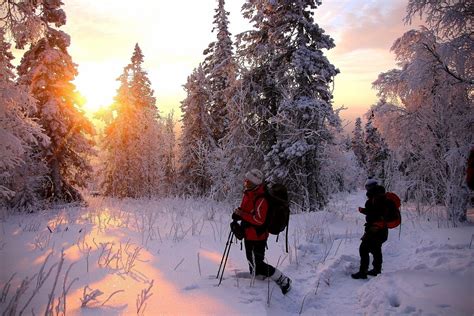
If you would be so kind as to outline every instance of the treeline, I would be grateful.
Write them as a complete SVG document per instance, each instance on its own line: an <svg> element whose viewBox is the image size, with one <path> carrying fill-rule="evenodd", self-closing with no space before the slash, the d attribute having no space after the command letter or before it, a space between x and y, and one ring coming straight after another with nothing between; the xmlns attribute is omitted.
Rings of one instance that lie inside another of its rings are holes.
<svg viewBox="0 0 474 316"><path fill-rule="evenodd" d="M339 71L325 56L325 52L336 45L313 18L320 2L314 0L296 1L248 0L242 7L242 15L250 21L252 29L233 36L229 33L229 21L224 0L218 0L213 22L213 32L217 38L204 50L202 61L189 76L184 86L187 96L182 102L182 131L176 140L174 117L160 117L148 75L142 66L144 55L136 44L131 60L118 79L120 84L112 105L100 115L106 126L96 145L93 141L94 130L77 103L75 87L71 82L78 73L67 51L70 37L59 29L67 20L60 1L30 2L7 0L2 3L4 29L12 34L18 48L27 48L15 76L9 45L2 30L0 93L2 112L2 154L0 194L4 205L30 208L38 201L81 201L79 189L91 181L90 157L99 154L100 170L93 175L101 194L118 197L135 197L185 195L228 199L240 195L244 173L251 168L262 169L268 182L283 182L289 189L293 206L305 211L315 211L324 206L332 193L355 189L367 175L381 178L387 187L403 194L406 200L414 200L422 204L446 204L453 219L465 220L467 193L462 180L468 148L473 144L472 69L469 5L468 1L446 1L447 5L410 0L407 9L407 22L416 14L425 15L428 26L404 34L392 47L401 68L381 74L374 83L381 100L367 112L365 129L360 118L350 139L342 133L339 111L333 108L332 95L333 80Z"/></svg>
<svg viewBox="0 0 474 316"><path fill-rule="evenodd" d="M426 25L416 30L410 30L395 41L391 49L395 56L399 67L380 74L378 78L373 84L381 100L371 108L367 114L368 121L364 132L358 120L354 129L352 144L360 165L377 177L383 179L386 186L402 194L406 201L415 201L419 212L423 211L424 206L444 205L448 211L449 217L453 222L466 220L466 211L469 205L469 193L466 183L466 165L470 149L474 147L474 116L473 101L474 67L472 55L474 44L472 34L472 1L463 0L431 1L409 0L407 7L406 23L416 16L423 17Z"/></svg>

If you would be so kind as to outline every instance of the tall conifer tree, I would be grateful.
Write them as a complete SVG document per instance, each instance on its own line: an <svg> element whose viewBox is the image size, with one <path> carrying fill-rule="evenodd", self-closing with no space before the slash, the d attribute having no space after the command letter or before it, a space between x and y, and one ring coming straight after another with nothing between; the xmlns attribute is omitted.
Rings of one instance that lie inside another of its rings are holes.
<svg viewBox="0 0 474 316"><path fill-rule="evenodd" d="M325 145L333 140L329 125L338 126L338 119L331 106L332 96L330 85L338 71L323 54L322 49L330 49L334 47L333 41L313 20L314 11L319 3L313 0L297 1L275 1L249 0L243 6L243 15L252 22L255 29L238 35L239 54L243 59L243 63L249 67L243 74L243 86L242 91L246 91L247 121L258 140L262 156L254 158L255 166L261 166L264 159L266 172L269 181L284 181L289 187L293 197L306 210L317 210L327 202L328 197L323 188L323 179L320 175Z"/></svg>
<svg viewBox="0 0 474 316"><path fill-rule="evenodd" d="M143 55L137 43L131 59L131 63L125 67L123 73L118 79L120 83L114 102L109 110L111 114L105 119L106 127L102 146L104 150L103 180L102 187L105 195L123 197L136 197L157 195L163 191L163 143L162 145L163 128L159 118L156 102L146 71L142 67Z"/></svg>
<svg viewBox="0 0 474 316"><path fill-rule="evenodd" d="M0 147L0 204L7 205L13 203L14 207L29 208L33 207L37 198L34 191L44 166L35 154L34 147L41 143L46 146L49 140L37 122L32 119L36 109L35 101L28 92L27 87L15 83L14 67L11 62L14 58L10 50L10 45L5 40L5 32L0 29Z"/></svg>
<svg viewBox="0 0 474 316"><path fill-rule="evenodd" d="M225 10L225 0L217 0L219 6L215 9L214 22L213 20L214 27L212 31L217 33L217 40L209 44L208 48L204 51L205 59L203 63L203 69L207 78L209 89L209 99L208 110L211 115L211 128L214 141L218 144L227 133L229 122L228 115L230 103L230 99L232 96L232 88L235 83L236 77L236 65L233 55L233 46L230 33L228 29L229 25L228 17L229 13Z"/></svg>
<svg viewBox="0 0 474 316"><path fill-rule="evenodd" d="M355 122L354 130L353 130L352 134L351 147L354 153L358 163L360 167L365 168L367 163L367 157L365 145L365 137L364 132L362 128L362 124L361 119L362 118L358 117Z"/></svg>
<svg viewBox="0 0 474 316"><path fill-rule="evenodd" d="M88 121L78 103L76 88L72 82L77 74L77 70L67 50L71 40L67 34L53 27L60 27L66 23L65 12L61 9L62 1L50 1L44 8L41 14L44 31L41 38L31 43L28 50L24 55L18 68L20 83L28 85L30 93L37 99L37 111L35 115L43 129L50 139L50 144L40 149L49 169L49 181L45 182L42 192L45 198L60 201L76 201L82 199L77 187L84 187L92 169L88 160L90 155L94 155L92 137L94 130L92 124Z"/></svg>
<svg viewBox="0 0 474 316"><path fill-rule="evenodd" d="M368 175L379 179L384 180L385 178L385 163L389 157L389 152L388 147L377 128L373 124L374 115L372 111L368 118L365 128L365 138L367 161L367 171Z"/></svg>
<svg viewBox="0 0 474 316"><path fill-rule="evenodd" d="M216 147L212 133L211 126L211 117L207 110L206 111L209 97L208 83L202 65L199 65L188 78L186 85L184 87L187 94L186 98L182 103L181 107L183 115L182 120L183 127L181 145L181 153L179 178L185 193L201 195L208 193L211 183L208 168L207 154Z"/></svg>

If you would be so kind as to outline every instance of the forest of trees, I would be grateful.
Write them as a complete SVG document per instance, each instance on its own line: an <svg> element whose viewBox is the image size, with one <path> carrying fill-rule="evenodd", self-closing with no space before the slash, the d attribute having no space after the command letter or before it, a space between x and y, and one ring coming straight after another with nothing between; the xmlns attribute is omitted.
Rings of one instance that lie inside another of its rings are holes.
<svg viewBox="0 0 474 316"><path fill-rule="evenodd" d="M252 29L232 36L224 0L217 0L212 28L215 40L204 50L201 63L190 73L184 88L187 96L181 103L180 133L176 133L176 121L172 114L166 117L161 116L147 71L143 67L145 57L138 43L118 79L120 84L112 104L99 115L106 128L97 131L84 114L73 81L79 73L68 51L71 38L60 28L67 23L61 0L35 1L1 0L0 63L0 204L4 207L33 211L47 203L83 201L83 194L94 182L101 195L122 198L181 196L204 197L220 200L233 199L241 194L243 174L251 168L262 169L269 183L282 182L289 188L293 208L305 211L317 211L324 207L333 193L357 189L367 176L379 178L387 188L400 194L404 201L416 202L420 209L425 205L445 205L453 221L465 221L469 195L464 179L467 155L474 143L472 6L468 0L423 1L408 0L405 22L409 23L414 16L420 16L426 25L402 34L391 46L399 67L380 74L373 84L380 98L363 118L358 118L349 140L343 131L339 108L334 108L332 91L335 77L340 71L326 57L326 52L335 47L334 41L314 19L320 0L247 0L242 7L242 14L251 24ZM12 45L24 52L18 67L13 66ZM97 168L90 163L94 156L99 162Z"/></svg>

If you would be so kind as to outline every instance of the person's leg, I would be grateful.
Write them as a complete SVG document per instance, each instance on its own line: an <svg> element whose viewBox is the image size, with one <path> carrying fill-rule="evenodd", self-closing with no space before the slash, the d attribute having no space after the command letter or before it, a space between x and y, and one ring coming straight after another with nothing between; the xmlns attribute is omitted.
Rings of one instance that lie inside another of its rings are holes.
<svg viewBox="0 0 474 316"><path fill-rule="evenodd" d="M370 258L369 254L371 249L371 241L367 238L365 238L361 243L359 248L360 260L360 269L358 270L366 272L367 271L369 266Z"/></svg>
<svg viewBox="0 0 474 316"><path fill-rule="evenodd" d="M373 269L369 271L368 270L368 275L376 276L377 275L381 273L382 269L383 258L382 251L382 246L384 242L388 239L388 229L383 229L378 232L376 236L377 237L373 239L371 246L371 252L373 256Z"/></svg>
<svg viewBox="0 0 474 316"><path fill-rule="evenodd" d="M256 266L256 275L262 275L266 277L272 276L275 272L275 268L264 261L265 257L265 253L266 241L255 241L254 244L254 248L253 248Z"/></svg>
<svg viewBox="0 0 474 316"><path fill-rule="evenodd" d="M246 257L248 262L249 267L249 271L252 275L253 274L255 263L254 251L255 245L255 241L251 241L244 239L244 244L246 253Z"/></svg>
<svg viewBox="0 0 474 316"><path fill-rule="evenodd" d="M357 279L363 279L367 278L367 273L369 265L370 259L369 253L370 249L370 242L366 239L368 238L364 238L361 243L359 249L360 259L360 263L359 272L352 274L352 278Z"/></svg>
<svg viewBox="0 0 474 316"><path fill-rule="evenodd" d="M372 265L373 263L373 269L369 271L368 272L369 275L373 275L373 276L377 275L381 273L383 260L382 251L382 243L376 242L374 242L371 246L371 252L373 256L373 260Z"/></svg>
<svg viewBox="0 0 474 316"><path fill-rule="evenodd" d="M271 277L272 280L275 281L280 288L283 294L286 294L291 288L291 279L286 276L279 270L268 264L264 262L265 256L266 241L246 241L245 245L246 247L246 253L250 268L252 274L252 266L256 266L256 275L261 275L267 277Z"/></svg>

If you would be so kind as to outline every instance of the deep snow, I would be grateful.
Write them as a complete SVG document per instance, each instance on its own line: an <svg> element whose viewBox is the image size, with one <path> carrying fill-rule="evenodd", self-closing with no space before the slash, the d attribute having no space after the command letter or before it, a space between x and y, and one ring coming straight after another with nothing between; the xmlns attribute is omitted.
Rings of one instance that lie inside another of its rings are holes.
<svg viewBox="0 0 474 316"><path fill-rule="evenodd" d="M3 215L0 225L0 307L2 312L15 304L14 296L22 280L28 277L31 282L18 297L17 314L24 308L38 284L38 274L44 276L51 272L24 310L24 314L44 314L50 294L54 286L53 311L63 313L64 305L57 300L66 291L66 313L70 315L134 315L138 308L146 315L295 315L381 315L472 315L474 311L474 228L471 224L455 227L433 208L419 213L404 204L402 215L404 220L401 229L391 230L383 249L384 257L383 274L365 280L352 280L349 275L358 269L358 248L363 229L364 217L356 211L365 201L364 191L335 196L326 211L292 215L290 220L289 253L285 253L283 235L276 243L274 235L269 238L267 261L277 266L293 279L293 290L284 297L273 282L242 277L247 268L240 242L232 245L222 284L218 286L216 275L229 231L230 214L235 206L204 200L169 199L153 200L119 200L88 197L88 207L61 207L32 214ZM104 293L80 307L85 294ZM65 259L58 275L62 248ZM104 304L108 297L119 290Z"/></svg>

